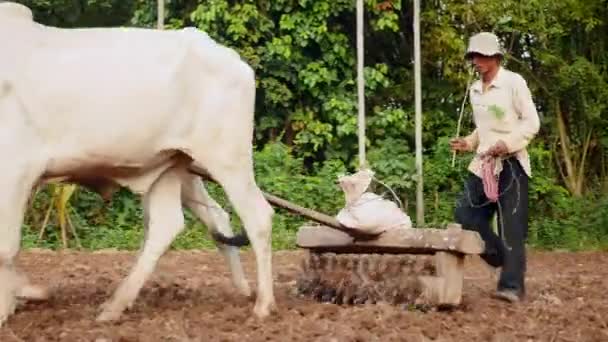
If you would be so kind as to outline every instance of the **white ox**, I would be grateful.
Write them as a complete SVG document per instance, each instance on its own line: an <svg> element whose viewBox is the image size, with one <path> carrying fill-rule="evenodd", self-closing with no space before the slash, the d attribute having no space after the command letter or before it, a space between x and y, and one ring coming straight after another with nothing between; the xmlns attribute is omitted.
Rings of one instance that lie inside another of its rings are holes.
<svg viewBox="0 0 608 342"><path fill-rule="evenodd" d="M42 289L28 283L12 264L20 248L21 225L28 196L34 185L52 181L67 181L88 186L103 194L110 187L123 186L143 196L146 232L144 242L133 268L104 305L97 319L103 321L119 319L124 310L132 305L146 280L154 270L158 261L184 226L182 206L189 207L218 237L234 237L227 213L208 195L199 176L188 171L193 165L206 171L222 186L243 222L257 260L257 299L253 311L259 318L269 315L275 304L272 284L270 238L273 210L256 184L253 171L252 145L255 93L254 72L234 51L218 44L204 33L194 29L160 31L143 29L101 28L61 29L35 23L30 8L14 3L0 3L0 154L2 165L0 179L0 326L15 311L16 298L39 296ZM244 295L251 295L250 287L245 279L237 247L217 242L232 272L233 285Z"/></svg>

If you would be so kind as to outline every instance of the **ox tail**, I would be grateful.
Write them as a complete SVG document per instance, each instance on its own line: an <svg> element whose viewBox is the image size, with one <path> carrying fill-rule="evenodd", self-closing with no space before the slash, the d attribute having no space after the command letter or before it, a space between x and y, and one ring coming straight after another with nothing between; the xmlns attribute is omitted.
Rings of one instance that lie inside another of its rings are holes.
<svg viewBox="0 0 608 342"><path fill-rule="evenodd" d="M217 242L225 245L237 247L242 247L250 245L250 241L246 233L246 232L241 233L236 235L232 237L228 237L216 230L212 230L211 233L212 238Z"/></svg>
<svg viewBox="0 0 608 342"><path fill-rule="evenodd" d="M236 247L242 247L250 245L250 241L245 231L232 237L229 237L216 230L211 230L211 237L217 242L226 245ZM193 164L189 168L190 172L197 175L205 180L211 181L217 183L218 183L206 170Z"/></svg>

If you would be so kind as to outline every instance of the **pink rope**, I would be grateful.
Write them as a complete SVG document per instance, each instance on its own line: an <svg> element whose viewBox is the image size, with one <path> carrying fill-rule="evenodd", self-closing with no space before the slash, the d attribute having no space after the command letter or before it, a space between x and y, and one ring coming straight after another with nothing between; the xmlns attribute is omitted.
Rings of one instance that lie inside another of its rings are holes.
<svg viewBox="0 0 608 342"><path fill-rule="evenodd" d="M492 202L497 202L498 198L498 177L494 175L494 171L496 163L496 159L489 156L487 156L482 159L482 179L485 193L487 198Z"/></svg>

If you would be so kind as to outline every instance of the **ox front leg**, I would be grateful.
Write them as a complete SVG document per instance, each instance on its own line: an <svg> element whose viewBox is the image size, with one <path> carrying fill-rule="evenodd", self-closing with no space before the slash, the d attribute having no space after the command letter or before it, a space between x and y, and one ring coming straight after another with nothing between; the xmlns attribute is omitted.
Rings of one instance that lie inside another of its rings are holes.
<svg viewBox="0 0 608 342"><path fill-rule="evenodd" d="M228 237L232 237L234 234L230 225L229 216L214 199L209 196L200 177L188 174L185 177L182 190L182 199L185 205L206 225L209 230L216 230ZM244 273L237 247L229 246L218 244L218 248L223 255L230 270L233 284L240 293L248 297L251 295L251 290Z"/></svg>
<svg viewBox="0 0 608 342"><path fill-rule="evenodd" d="M39 169L32 165L16 164L20 167L12 170L7 165L0 176L0 188L2 192L0 199L0 327L16 311L17 297L44 296L44 290L31 286L25 277L17 272L14 266L14 260L19 251L21 238L21 228L28 196L39 174Z"/></svg>
<svg viewBox="0 0 608 342"><path fill-rule="evenodd" d="M132 306L145 282L153 272L159 259L166 251L175 238L184 229L184 220L181 199L181 176L183 171L177 167L167 171L157 179L143 199L147 225L147 232L143 247L140 251L135 265L128 276L123 280L109 301L102 305L103 310L96 320L100 321L113 321L119 319L124 310Z"/></svg>

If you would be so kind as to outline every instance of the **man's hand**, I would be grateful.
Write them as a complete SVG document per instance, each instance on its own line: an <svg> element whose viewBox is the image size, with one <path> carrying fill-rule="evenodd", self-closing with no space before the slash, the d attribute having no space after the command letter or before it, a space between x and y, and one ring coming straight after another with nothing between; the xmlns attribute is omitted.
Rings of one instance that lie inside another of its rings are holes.
<svg viewBox="0 0 608 342"><path fill-rule="evenodd" d="M453 151L455 151L464 152L472 150L464 138L455 138L450 140L450 146L452 150Z"/></svg>
<svg viewBox="0 0 608 342"><path fill-rule="evenodd" d="M496 142L496 144L489 148L484 154L484 155L488 155L494 157L498 157L507 154L509 152L505 142L501 140L500 140Z"/></svg>

